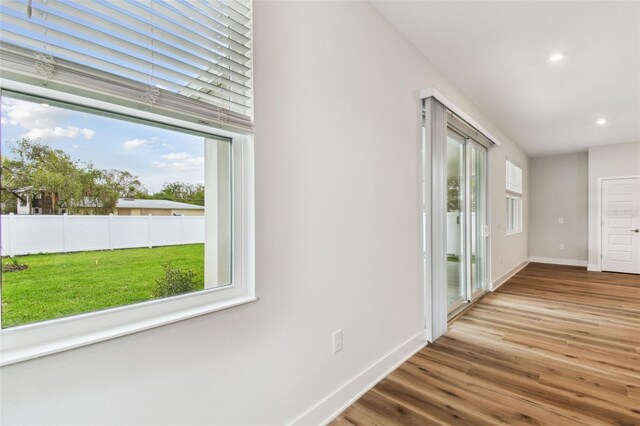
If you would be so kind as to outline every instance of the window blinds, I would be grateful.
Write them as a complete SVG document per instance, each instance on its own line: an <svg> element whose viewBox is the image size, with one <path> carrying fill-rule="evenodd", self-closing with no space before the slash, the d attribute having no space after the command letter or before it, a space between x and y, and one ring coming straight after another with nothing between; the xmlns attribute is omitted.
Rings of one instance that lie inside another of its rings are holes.
<svg viewBox="0 0 640 426"><path fill-rule="evenodd" d="M88 96L204 124L227 128L251 129L252 88L251 83L251 10L249 0L104 0L82 1L58 0L3 0L0 4L0 68L3 78Z"/></svg>
<svg viewBox="0 0 640 426"><path fill-rule="evenodd" d="M519 195L522 195L522 169L514 164L510 161L506 159L506 189L508 193Z"/></svg>

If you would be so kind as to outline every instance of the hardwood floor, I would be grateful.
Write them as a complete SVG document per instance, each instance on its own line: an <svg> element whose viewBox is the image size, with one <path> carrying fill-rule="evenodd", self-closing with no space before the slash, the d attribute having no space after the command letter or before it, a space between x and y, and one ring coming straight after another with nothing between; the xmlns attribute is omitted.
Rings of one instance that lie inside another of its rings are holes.
<svg viewBox="0 0 640 426"><path fill-rule="evenodd" d="M352 405L334 421L333 425L429 425L444 424L467 425L501 424L518 425L640 425L640 275L586 272L584 268L537 264L530 264L496 291L488 295L451 325L445 335L416 354Z"/></svg>

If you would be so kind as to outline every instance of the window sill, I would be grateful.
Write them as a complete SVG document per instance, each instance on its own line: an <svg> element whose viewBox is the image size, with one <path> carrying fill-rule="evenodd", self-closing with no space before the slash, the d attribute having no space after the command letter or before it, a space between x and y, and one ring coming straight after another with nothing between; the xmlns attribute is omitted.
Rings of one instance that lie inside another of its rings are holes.
<svg viewBox="0 0 640 426"><path fill-rule="evenodd" d="M0 334L2 342L0 346L0 367L13 364L115 338L226 309L257 301L254 295L242 294L218 300L211 300L233 289L222 289L218 292L214 289L203 294L191 294L116 308L1 330Z"/></svg>
<svg viewBox="0 0 640 426"><path fill-rule="evenodd" d="M506 236L511 236L521 234L524 232L521 230L520 231L508 232L507 231Z"/></svg>

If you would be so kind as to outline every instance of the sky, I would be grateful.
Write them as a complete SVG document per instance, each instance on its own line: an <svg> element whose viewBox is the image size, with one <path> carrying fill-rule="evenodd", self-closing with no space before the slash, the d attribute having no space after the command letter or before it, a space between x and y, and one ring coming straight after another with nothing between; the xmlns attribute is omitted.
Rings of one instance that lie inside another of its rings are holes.
<svg viewBox="0 0 640 426"><path fill-rule="evenodd" d="M12 143L23 137L29 137L54 148L63 150L74 159L91 162L99 169L113 169L124 170L138 176L145 187L152 193L160 190L164 183L173 182L204 183L204 139L200 137L144 125L56 107L45 104L30 102L11 98L4 96L1 101L1 133L0 152L8 157L12 157L11 149Z"/></svg>

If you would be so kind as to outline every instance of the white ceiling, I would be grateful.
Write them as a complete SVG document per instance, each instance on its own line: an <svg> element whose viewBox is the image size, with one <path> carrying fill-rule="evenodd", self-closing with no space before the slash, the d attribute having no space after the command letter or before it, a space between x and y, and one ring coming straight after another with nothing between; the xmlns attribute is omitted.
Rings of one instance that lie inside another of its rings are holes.
<svg viewBox="0 0 640 426"><path fill-rule="evenodd" d="M570 1L508 1L374 1L374 6L468 97L478 108L531 156L538 156L580 151L595 145L640 141L640 1L619 2L613 1L580 2ZM566 51L566 57L558 62L549 62L549 55L559 51ZM605 126L598 126L595 122L600 116L609 120Z"/></svg>

